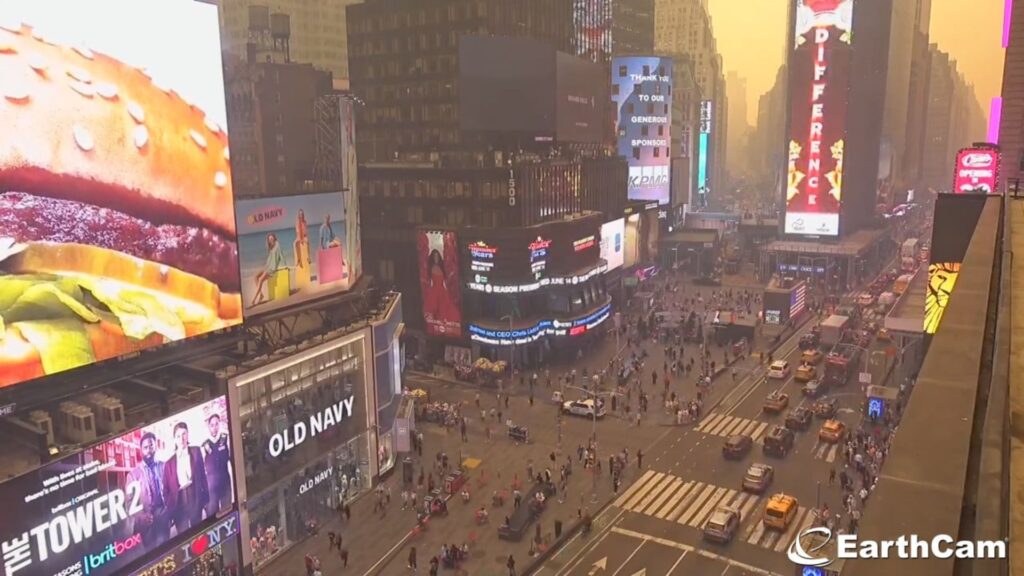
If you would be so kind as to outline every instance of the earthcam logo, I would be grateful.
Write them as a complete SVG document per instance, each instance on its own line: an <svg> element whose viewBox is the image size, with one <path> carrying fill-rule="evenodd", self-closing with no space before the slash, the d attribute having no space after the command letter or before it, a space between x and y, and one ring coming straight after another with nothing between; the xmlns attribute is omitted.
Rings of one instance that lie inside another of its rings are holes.
<svg viewBox="0 0 1024 576"><path fill-rule="evenodd" d="M985 152L974 152L965 154L961 161L962 168L984 168L989 166L993 163L993 158L992 154Z"/></svg>
<svg viewBox="0 0 1024 576"><path fill-rule="evenodd" d="M835 546L829 546L833 539L833 532L825 527L814 527L800 532L787 549L787 558L798 565L808 567L803 573L821 573L813 569L828 566L838 559L880 559L885 558L918 559L932 558L983 559L993 558L1006 559L1008 550L1006 541L984 541L956 540L951 535L940 534L928 539L913 534L908 536L902 535L893 540L859 540L856 534L835 534Z"/></svg>

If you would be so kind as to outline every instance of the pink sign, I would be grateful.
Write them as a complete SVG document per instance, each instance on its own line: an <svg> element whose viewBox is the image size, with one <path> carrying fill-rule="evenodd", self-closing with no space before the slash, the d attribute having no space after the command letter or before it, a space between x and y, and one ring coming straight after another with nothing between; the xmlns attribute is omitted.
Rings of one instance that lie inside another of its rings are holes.
<svg viewBox="0 0 1024 576"><path fill-rule="evenodd" d="M959 194L967 193L990 194L995 192L998 184L999 158L998 147L973 147L961 149L957 155L956 161L953 192Z"/></svg>

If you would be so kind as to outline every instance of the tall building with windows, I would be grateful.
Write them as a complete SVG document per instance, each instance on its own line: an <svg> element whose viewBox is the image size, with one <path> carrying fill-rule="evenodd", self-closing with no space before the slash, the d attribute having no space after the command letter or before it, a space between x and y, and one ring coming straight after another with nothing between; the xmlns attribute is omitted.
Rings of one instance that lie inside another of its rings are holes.
<svg viewBox="0 0 1024 576"><path fill-rule="evenodd" d="M313 64L317 68L331 72L337 88L346 89L349 75L346 24L346 6L363 1L361 0L249 0L217 0L221 8L220 12L223 49L237 56L259 55L259 61L266 61L268 55L262 54L261 46L274 41L279 32L275 28L284 20L280 17L286 16L290 26L288 61Z"/></svg>
<svg viewBox="0 0 1024 576"><path fill-rule="evenodd" d="M614 55L638 55L651 54L654 49L654 34L655 0L612 0L612 42Z"/></svg>
<svg viewBox="0 0 1024 576"><path fill-rule="evenodd" d="M1024 189L1019 181L1024 171L1020 168L1024 162L1024 1L1012 2L1012 11L1009 15L1010 21L1004 23L1003 45L1005 49L1005 58L1001 92L1002 106L999 126L998 141L1002 154L1001 176L1004 182L1012 183L1019 189Z"/></svg>

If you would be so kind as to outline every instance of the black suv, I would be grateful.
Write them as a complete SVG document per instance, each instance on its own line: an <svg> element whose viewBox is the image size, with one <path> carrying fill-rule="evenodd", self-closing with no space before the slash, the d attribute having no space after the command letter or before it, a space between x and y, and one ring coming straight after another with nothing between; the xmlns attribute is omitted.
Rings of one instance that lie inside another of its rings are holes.
<svg viewBox="0 0 1024 576"><path fill-rule="evenodd" d="M779 457L785 457L792 448L794 444L794 432L782 426L774 425L768 432L764 438L763 453L767 455Z"/></svg>
<svg viewBox="0 0 1024 576"><path fill-rule="evenodd" d="M811 423L813 415L810 410L802 406L798 406L789 411L785 419L785 427L791 430L807 430Z"/></svg>

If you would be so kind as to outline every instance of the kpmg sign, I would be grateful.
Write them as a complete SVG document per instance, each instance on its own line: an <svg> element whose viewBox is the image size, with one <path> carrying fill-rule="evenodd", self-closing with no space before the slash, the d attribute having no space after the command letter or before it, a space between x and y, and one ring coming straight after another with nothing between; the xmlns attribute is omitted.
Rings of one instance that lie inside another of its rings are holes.
<svg viewBox="0 0 1024 576"><path fill-rule="evenodd" d="M670 182L673 62L670 58L633 56L614 58L612 66L612 96L616 111L616 127L619 155L625 158L629 167L628 196L630 200L656 200L661 206L670 202Z"/></svg>

